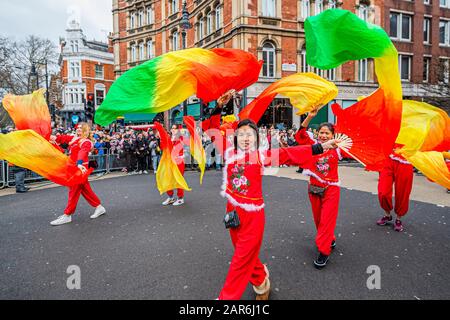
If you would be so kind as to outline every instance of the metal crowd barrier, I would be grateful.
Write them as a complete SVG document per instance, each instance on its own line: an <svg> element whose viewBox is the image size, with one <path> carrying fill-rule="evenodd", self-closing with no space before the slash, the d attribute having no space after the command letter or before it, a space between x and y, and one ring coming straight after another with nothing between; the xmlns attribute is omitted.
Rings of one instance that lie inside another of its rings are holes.
<svg viewBox="0 0 450 320"><path fill-rule="evenodd" d="M93 174L106 173L108 172L108 155L109 151L107 149L103 149L104 154L102 155L90 155L89 158L91 160L96 160L98 165L98 166L93 172Z"/></svg>
<svg viewBox="0 0 450 320"><path fill-rule="evenodd" d="M109 151L107 157L108 172L116 171L120 171L127 166L127 163L126 158L123 153L122 155L116 154L111 154Z"/></svg>
<svg viewBox="0 0 450 320"><path fill-rule="evenodd" d="M0 163L0 189L4 188L5 187L7 183L6 178L6 174L5 170L6 168L5 163L6 165L5 161L1 160Z"/></svg>
<svg viewBox="0 0 450 320"><path fill-rule="evenodd" d="M29 170L26 170L25 179L25 183L29 183L46 180L45 178ZM15 186L15 176L14 167L8 166L7 167L7 179L6 179L8 188L9 187L11 187Z"/></svg>

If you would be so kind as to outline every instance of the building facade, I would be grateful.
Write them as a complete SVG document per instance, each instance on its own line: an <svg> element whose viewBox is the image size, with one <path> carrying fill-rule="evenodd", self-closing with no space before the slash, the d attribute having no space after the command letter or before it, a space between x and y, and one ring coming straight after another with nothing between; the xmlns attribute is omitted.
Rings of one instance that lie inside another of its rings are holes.
<svg viewBox="0 0 450 320"><path fill-rule="evenodd" d="M447 64L450 57L450 0L420 0L412 1L352 0L344 1L322 0L186 0L192 28L186 31L186 47L222 48L238 48L253 53L264 62L258 82L243 92L243 104L247 104L273 82L282 77L298 72L314 72L336 83L340 92L336 101L344 107L350 106L361 96L368 95L377 88L373 60L369 59L347 63L333 70L318 70L306 64L304 24L305 19L329 8L342 8L352 11L365 20L383 27L391 37L399 52L399 66L406 98L424 96L423 84L434 84L440 78L431 71L431 67L436 61ZM180 25L183 0L113 0L113 35L115 75L119 76L127 70L154 57L183 47L183 30ZM290 126L294 124L298 127L300 120L287 99L276 97L261 121L266 124L281 123ZM330 109L327 105L320 112L317 121L335 121ZM181 112L177 107L168 116L173 119L172 113Z"/></svg>
<svg viewBox="0 0 450 320"><path fill-rule="evenodd" d="M106 43L95 41L88 41L82 31L79 24L73 20L67 30L65 38L60 38L60 48L61 48L59 61L60 67L61 96L62 106L59 111L59 115L65 123L69 123L73 116L78 116L80 121L85 121L84 113L85 102L89 94L94 95L94 101L96 109L101 104L109 89L115 79L114 70L114 59L112 46Z"/></svg>

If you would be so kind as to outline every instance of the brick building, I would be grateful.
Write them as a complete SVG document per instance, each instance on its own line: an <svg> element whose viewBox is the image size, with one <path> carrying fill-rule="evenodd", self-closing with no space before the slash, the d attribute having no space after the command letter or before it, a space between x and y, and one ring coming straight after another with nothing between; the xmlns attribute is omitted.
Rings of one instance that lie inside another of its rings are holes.
<svg viewBox="0 0 450 320"><path fill-rule="evenodd" d="M439 79L431 70L432 62L448 63L450 55L450 0L383 1L379 0L347 0L343 1L323 0L186 0L192 28L187 31L186 46L210 48L220 47L241 49L251 52L264 62L259 81L243 92L244 104L248 103L276 79L297 72L313 71L336 83L340 93L336 100L345 107L354 103L358 97L369 94L378 87L374 79L373 61L370 59L348 63L333 70L317 70L306 64L305 53L304 19L330 8L340 7L354 12L365 20L382 26L390 35L399 52L400 71L404 82L405 97L420 97L426 93L423 89L424 83L434 84ZM118 77L126 70L163 53L182 48L182 31L180 23L183 0L113 0L113 29L112 39L115 57L115 73ZM280 123L299 125L300 119L294 113L287 99L276 98L262 119L265 124ZM317 121L335 121L330 109L326 107L320 111ZM175 107L167 116L173 121L181 112L180 107ZM196 109L198 102L191 97L189 110Z"/></svg>
<svg viewBox="0 0 450 320"><path fill-rule="evenodd" d="M114 71L114 62L112 46L107 43L86 40L86 38L77 22L72 21L69 28L67 29L65 38L60 38L60 47L61 49L59 61L60 67L60 74L62 106L59 112L64 123L70 122L73 115L79 116L80 121L85 120L84 115L84 104L87 98L88 94L93 94L96 108L100 105L109 89L115 78Z"/></svg>

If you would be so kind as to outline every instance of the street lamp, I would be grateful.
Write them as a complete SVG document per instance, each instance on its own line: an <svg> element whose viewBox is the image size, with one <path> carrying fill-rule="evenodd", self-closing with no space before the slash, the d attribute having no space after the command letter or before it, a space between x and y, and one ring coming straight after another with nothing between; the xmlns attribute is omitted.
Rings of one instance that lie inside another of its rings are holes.
<svg viewBox="0 0 450 320"><path fill-rule="evenodd" d="M191 29L192 25L189 21L189 13L187 9L187 5L186 0L183 3L182 16L179 24L181 28L182 32L182 49L186 49L187 44L186 41L186 37L187 35L186 30ZM183 115L186 116L188 115L187 108L187 100L183 101Z"/></svg>

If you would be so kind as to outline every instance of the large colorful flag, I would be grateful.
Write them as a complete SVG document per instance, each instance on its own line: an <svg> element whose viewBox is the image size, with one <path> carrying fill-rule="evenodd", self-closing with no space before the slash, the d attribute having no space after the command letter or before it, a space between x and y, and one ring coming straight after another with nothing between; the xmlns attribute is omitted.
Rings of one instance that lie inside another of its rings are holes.
<svg viewBox="0 0 450 320"><path fill-rule="evenodd" d="M240 119L251 119L257 123L260 119L275 96L279 94L289 98L291 103L297 110L297 114L303 114L310 111L316 107L325 105L337 96L338 90L334 83L328 81L313 73L298 73L283 78L275 82L268 87L255 99L241 111L239 115Z"/></svg>
<svg viewBox="0 0 450 320"><path fill-rule="evenodd" d="M394 146L396 138L400 129L402 109L402 89L400 77L398 70L398 53L390 38L381 27L365 22L350 11L338 9L329 9L318 15L310 17L305 21L306 51L306 58L309 65L322 69L329 69L334 68L348 61L373 58L375 62L375 72L380 86L385 96L384 102L386 106L383 111L385 121L383 125L383 129L380 133L380 139L384 140L383 153L387 159ZM367 105L371 103L366 100Z"/></svg>
<svg viewBox="0 0 450 320"><path fill-rule="evenodd" d="M165 111L179 104L193 94L206 103L214 100L230 89L241 90L256 82L258 79L262 63L258 61L253 54L237 49L224 49L220 48L208 50L199 48L193 48L170 52L150 60L126 72L114 82L102 104L96 112L95 123L102 125L107 125L116 120L117 116L122 116L127 113L157 113Z"/></svg>
<svg viewBox="0 0 450 320"><path fill-rule="evenodd" d="M197 162L201 171L200 179L200 183L202 183L203 178L205 170L206 162L206 158L205 151L202 144L202 139L198 132L197 132L194 118L191 116L184 116L183 120L189 132L190 136L190 150L191 154Z"/></svg>
<svg viewBox="0 0 450 320"><path fill-rule="evenodd" d="M0 135L0 158L20 167L26 168L33 171L49 180L61 185L70 187L85 182L93 169L89 169L86 174L82 174L75 162L55 148L44 138L32 130L21 130L6 134Z"/></svg>
<svg viewBox="0 0 450 320"><path fill-rule="evenodd" d="M159 165L157 169L156 176L157 187L161 194L171 190L178 189L183 189L189 191L191 190L187 184L184 178L179 169L175 159L176 155L172 155L173 151L173 145L170 137L166 131L160 123L155 122L155 127L158 131L160 136L160 147L162 151L162 156Z"/></svg>
<svg viewBox="0 0 450 320"><path fill-rule="evenodd" d="M5 108L14 122L17 129L20 130L25 130L29 129L33 130L48 140L49 140L51 133L51 120L49 110L44 97L45 89L39 89L31 94L19 96L8 94L3 98L2 103Z"/></svg>
<svg viewBox="0 0 450 320"><path fill-rule="evenodd" d="M350 152L365 164L367 170L380 171L383 167L386 157L383 151L385 142L382 137L382 133L384 129L387 114L386 113L385 97L382 89L379 89L371 95L343 110L340 105L336 103L332 105L332 110L336 117L336 124L335 128L336 132L345 134L351 138L353 143Z"/></svg>

